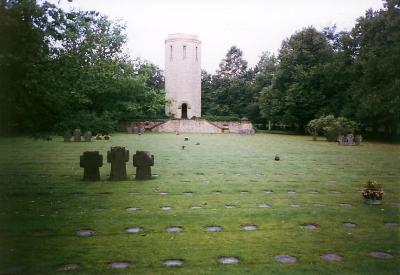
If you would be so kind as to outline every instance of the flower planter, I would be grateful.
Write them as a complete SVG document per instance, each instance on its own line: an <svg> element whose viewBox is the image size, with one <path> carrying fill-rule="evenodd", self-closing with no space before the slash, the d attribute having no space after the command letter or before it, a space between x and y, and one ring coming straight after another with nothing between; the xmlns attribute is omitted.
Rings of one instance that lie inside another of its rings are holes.
<svg viewBox="0 0 400 275"><path fill-rule="evenodd" d="M365 203L371 205L378 205L382 204L382 199L381 199L365 198Z"/></svg>

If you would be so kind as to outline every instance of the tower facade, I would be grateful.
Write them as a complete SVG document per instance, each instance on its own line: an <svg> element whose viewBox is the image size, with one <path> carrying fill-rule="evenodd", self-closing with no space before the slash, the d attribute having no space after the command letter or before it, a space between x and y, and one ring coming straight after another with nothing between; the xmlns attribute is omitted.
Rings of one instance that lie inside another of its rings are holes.
<svg viewBox="0 0 400 275"><path fill-rule="evenodd" d="M172 115L176 118L185 119L189 119L193 117L201 117L201 43L196 35L184 34L170 34L165 41L165 85L167 101L166 110L166 115Z"/></svg>

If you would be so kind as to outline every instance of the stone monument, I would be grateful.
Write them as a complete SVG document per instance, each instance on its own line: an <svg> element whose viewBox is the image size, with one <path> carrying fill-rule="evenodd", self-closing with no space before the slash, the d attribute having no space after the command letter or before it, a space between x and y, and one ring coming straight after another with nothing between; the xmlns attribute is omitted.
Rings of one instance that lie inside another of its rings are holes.
<svg viewBox="0 0 400 275"><path fill-rule="evenodd" d="M356 135L354 138L355 144L357 145L361 145L363 139L361 135Z"/></svg>
<svg viewBox="0 0 400 275"><path fill-rule="evenodd" d="M150 155L150 153L146 151L136 151L136 153L133 157L133 166L136 167L136 179L142 180L151 179L151 168L154 164L154 155Z"/></svg>
<svg viewBox="0 0 400 275"><path fill-rule="evenodd" d="M196 35L179 33L177 34L170 34L165 41L165 80L166 98L171 102L166 107L166 114L181 119L189 119L193 117L201 118L201 43Z"/></svg>
<svg viewBox="0 0 400 275"><path fill-rule="evenodd" d="M79 129L75 129L73 134L74 136L74 142L81 142L81 130Z"/></svg>
<svg viewBox="0 0 400 275"><path fill-rule="evenodd" d="M352 134L347 134L346 137L346 145L353 145L354 135Z"/></svg>
<svg viewBox="0 0 400 275"><path fill-rule="evenodd" d="M124 148L125 147L116 146L115 147L111 147L110 151L107 152L107 163L111 163L110 180L127 180L126 164L129 160L129 151Z"/></svg>
<svg viewBox="0 0 400 275"><path fill-rule="evenodd" d="M96 181L100 180L100 176L99 169L103 164L103 159L102 155L100 155L98 151L85 151L81 157L80 155L80 167L84 167L84 175L83 180L92 181Z"/></svg>
<svg viewBox="0 0 400 275"><path fill-rule="evenodd" d="M84 134L84 141L87 142L91 142L92 134L92 132L90 131L86 131Z"/></svg>
<svg viewBox="0 0 400 275"><path fill-rule="evenodd" d="M71 137L72 137L71 133L69 130L65 132L63 136L64 140L64 142L69 142L71 141Z"/></svg>

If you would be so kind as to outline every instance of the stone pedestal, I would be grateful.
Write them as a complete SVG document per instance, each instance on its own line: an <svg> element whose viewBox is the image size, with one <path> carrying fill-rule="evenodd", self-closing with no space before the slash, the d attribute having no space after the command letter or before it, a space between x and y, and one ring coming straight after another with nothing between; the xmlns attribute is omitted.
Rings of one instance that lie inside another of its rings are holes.
<svg viewBox="0 0 400 275"><path fill-rule="evenodd" d="M100 180L100 176L99 169L103 164L103 159L102 155L100 155L98 151L86 151L88 152L84 152L82 156L80 156L80 167L84 167L84 175L83 180L92 181L96 181Z"/></svg>
<svg viewBox="0 0 400 275"><path fill-rule="evenodd" d="M150 152L144 151L136 151L136 153L133 157L133 166L136 167L136 179L141 180L151 179L151 168L154 164L154 156L149 153Z"/></svg>
<svg viewBox="0 0 400 275"><path fill-rule="evenodd" d="M127 180L126 164L129 160L129 151L124 148L124 147L117 146L115 147L111 147L110 151L107 152L107 163L111 163L110 180Z"/></svg>

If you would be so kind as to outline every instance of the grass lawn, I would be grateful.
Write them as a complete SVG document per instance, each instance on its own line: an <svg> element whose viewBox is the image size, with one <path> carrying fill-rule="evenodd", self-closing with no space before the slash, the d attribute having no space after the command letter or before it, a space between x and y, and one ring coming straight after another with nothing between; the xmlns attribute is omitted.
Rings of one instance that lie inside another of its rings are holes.
<svg viewBox="0 0 400 275"><path fill-rule="evenodd" d="M136 274L332 274L399 274L400 270L400 145L365 142L362 146L348 147L322 141L313 142L310 137L260 134L249 136L229 134L212 135L200 134L151 134L141 135L115 134L110 141L94 141L90 143L64 143L60 137L47 142L25 138L0 139L0 274L109 274L113 273ZM111 182L106 179L111 166L106 163L100 169L102 181L98 182L82 182L83 169L79 167L79 157L83 151L98 150L106 161L106 151L113 145L127 146L131 154L127 168L129 181ZM149 181L133 181L132 153L137 150L148 150L155 156L154 179ZM371 177L384 184L385 194L382 205L371 206L364 203L359 190ZM297 263L283 264L273 259L277 255L289 255L297 258ZM223 265L217 262L220 256L233 256L240 260L239 264ZM182 267L165 267L162 262L167 259L180 259L184 261ZM343 257L341 262L329 262L320 257L327 253L334 253ZM123 270L110 269L109 263L114 261L129 262L129 266ZM389 252L394 258L378 259L367 255L374 251ZM76 236L79 229L91 229L95 234L90 237ZM63 272L63 265L72 263L79 264L79 269ZM139 226L144 230L135 234L126 234L126 228ZM221 232L207 232L205 227L213 225L223 227ZM180 233L167 233L166 227L177 226L184 230ZM306 230L299 226L306 223L317 224L316 230ZM257 230L245 231L240 228L244 225L255 225ZM354 223L356 227L348 228L343 226L344 221ZM281 161L274 161L275 154L280 154ZM136 207L137 211L127 211L128 207ZM168 205L171 210L161 210Z"/></svg>

